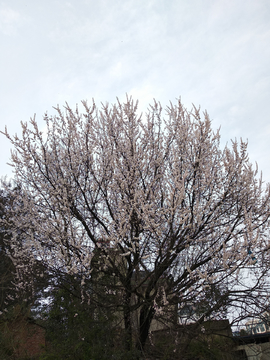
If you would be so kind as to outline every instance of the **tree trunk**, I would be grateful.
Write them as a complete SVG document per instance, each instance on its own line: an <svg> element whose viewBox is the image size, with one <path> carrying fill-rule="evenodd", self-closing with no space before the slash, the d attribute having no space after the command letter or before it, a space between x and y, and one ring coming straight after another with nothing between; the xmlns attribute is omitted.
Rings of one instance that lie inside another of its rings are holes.
<svg viewBox="0 0 270 360"><path fill-rule="evenodd" d="M131 298L130 294L127 293L125 297L124 313L124 317L125 335L124 342L125 348L128 352L129 351L132 349L132 328L131 319L130 302Z"/></svg>
<svg viewBox="0 0 270 360"><path fill-rule="evenodd" d="M140 350L144 350L144 349L149 332L150 326L155 312L152 306L148 305L149 304L144 304L141 309L140 313L139 326L139 339L136 347Z"/></svg>

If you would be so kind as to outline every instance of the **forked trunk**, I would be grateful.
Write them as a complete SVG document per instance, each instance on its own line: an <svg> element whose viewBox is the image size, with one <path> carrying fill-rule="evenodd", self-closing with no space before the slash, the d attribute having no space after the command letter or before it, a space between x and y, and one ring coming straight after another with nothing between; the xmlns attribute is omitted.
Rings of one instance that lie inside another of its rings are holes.
<svg viewBox="0 0 270 360"><path fill-rule="evenodd" d="M154 311L153 307L146 304L141 308L139 322L139 339L136 345L137 349L143 351L147 340L151 323L155 312Z"/></svg>

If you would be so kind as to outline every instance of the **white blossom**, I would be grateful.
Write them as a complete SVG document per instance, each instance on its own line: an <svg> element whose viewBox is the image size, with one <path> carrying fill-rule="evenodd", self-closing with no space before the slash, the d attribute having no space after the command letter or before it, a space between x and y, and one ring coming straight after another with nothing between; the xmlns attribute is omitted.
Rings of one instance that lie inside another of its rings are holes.
<svg viewBox="0 0 270 360"><path fill-rule="evenodd" d="M217 296L229 305L242 310L241 317L247 316L254 298L259 308L265 305L269 275L269 185L265 185L249 161L246 142L233 140L230 148L220 149L220 133L212 130L208 113L194 107L190 112L185 109L180 100L163 111L159 103L153 102L145 116L137 115L137 103L128 97L125 103L118 102L112 106L105 104L99 112L94 102L90 107L84 100L84 115L66 105L63 111L57 106L57 116L44 115L46 130L42 136L35 118L28 123L22 123L22 135L12 137L6 129L4 133L14 146L11 158L15 182L20 188L7 223L13 235L10 241L11 256L17 270L17 287L19 291L29 284L23 279L32 269L35 259L39 259L53 274L76 276L80 279L82 300L90 301L90 296L87 292L87 284L98 278L97 273L113 276L113 286L108 294L120 293L119 299L129 302L130 316L134 308L139 309L143 326L152 309L161 313L176 297L186 304L196 301L201 304L207 300L207 291L213 291L212 298L208 303L208 311L211 316L211 302L218 308ZM247 268L250 272L252 280L249 284L244 281ZM164 292L163 305L156 298L158 291ZM22 245L18 247L18 234L23 237ZM131 302L137 300L137 307Z"/></svg>

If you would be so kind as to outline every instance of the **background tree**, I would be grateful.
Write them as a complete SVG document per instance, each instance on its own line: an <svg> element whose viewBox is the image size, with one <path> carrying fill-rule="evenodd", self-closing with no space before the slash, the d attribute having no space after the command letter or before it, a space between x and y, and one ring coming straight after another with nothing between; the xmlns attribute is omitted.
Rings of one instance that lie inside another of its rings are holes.
<svg viewBox="0 0 270 360"><path fill-rule="evenodd" d="M39 273L42 266L37 260L33 266L32 272L27 274L21 274L20 267L23 264L12 260L13 246L15 245L11 242L12 234L12 229L8 226L10 212L13 206L13 200L17 196L20 189L7 186L6 190L0 190L0 359L14 359L18 354L18 349L25 338L20 339L20 335L24 336L28 322L29 321L33 322L33 318L40 305L41 293L44 288L44 281L35 276L35 272ZM16 290L14 284L19 280L26 280L29 286L21 287ZM21 239L18 238L17 247L21 246Z"/></svg>
<svg viewBox="0 0 270 360"><path fill-rule="evenodd" d="M10 226L11 222L11 217L14 212L13 208L14 204L14 200L16 197L16 207L19 208L18 200L20 191L19 187L12 188L11 185L7 184L6 189L0 191L0 311L2 314L7 312L7 308L11 308L17 306L16 312L18 312L18 306L27 313L30 307L37 303L41 293L45 287L49 285L49 279L48 274L42 263L35 259L31 264L31 272L25 273L25 269L21 272L21 266L25 267L29 265L29 260L25 259L25 264L21 262L17 263L16 258L13 258L15 244L11 241L13 234L12 235L13 226ZM24 236L20 230L16 230L17 241L16 246L18 249L23 247L23 240ZM20 281L26 281L25 287L23 284L19 285ZM19 286L16 290L16 282ZM42 273L41 277L37 276ZM22 202L20 208L23 207Z"/></svg>
<svg viewBox="0 0 270 360"><path fill-rule="evenodd" d="M0 311L2 314L7 307L8 303L8 297L9 295L9 300L14 299L15 295L11 293L12 283L14 280L14 276L15 270L14 265L11 259L8 255L9 250L8 246L4 240L7 240L8 236L8 230L2 225L0 229ZM8 211L9 201L6 197L3 191L1 191L0 196L0 217L3 221L7 215Z"/></svg>
<svg viewBox="0 0 270 360"><path fill-rule="evenodd" d="M219 289L215 296L196 323L199 327L205 317L216 316L226 300L226 308L234 309L235 318L239 320L251 315L256 307L258 312L268 301L267 287L268 275L268 253L269 185L264 186L248 159L246 143L233 141L232 148L220 149L220 138L219 131L213 133L208 115L205 111L201 119L200 109L185 110L180 102L167 108L163 118L161 105L156 102L149 109L144 118L137 114L137 104L128 98L124 104L118 103L110 107L107 103L99 112L94 102L91 107L84 102L84 115L66 105L65 109L56 108L57 115L52 117L45 114L46 131L42 134L35 119L31 119L30 124L22 123L22 136L10 136L6 130L5 135L9 138L15 149L12 158L16 183L20 184L21 191L14 203L11 221L12 230L13 258L22 263L21 271L29 272L36 258L60 278L68 274L80 279L81 295L84 301L92 297L95 302L99 298L87 290L86 281L97 281L98 277L92 275L98 267L99 276L115 276L115 282L104 282L103 293L115 294L112 304L122 314L126 335L126 348L130 349L134 340L139 350L144 348L153 317L179 304L204 303L209 295L209 289ZM22 246L17 246L18 233L25 235ZM100 260L91 265L94 254L98 249ZM138 325L134 320L134 314L138 314ZM245 281L248 268L250 280ZM159 302L160 292L163 300Z"/></svg>
<svg viewBox="0 0 270 360"><path fill-rule="evenodd" d="M81 301L81 295L80 282L67 275L66 279L62 279L62 283L50 290L50 301L45 303L42 312L41 323L46 329L46 336L47 344L46 351L42 358L47 360L52 359L108 359L114 354L114 358L121 359L121 348L116 348L114 336L116 330L116 323L113 325L113 319L108 311L97 311L97 307L94 304ZM116 357L117 351L119 356Z"/></svg>

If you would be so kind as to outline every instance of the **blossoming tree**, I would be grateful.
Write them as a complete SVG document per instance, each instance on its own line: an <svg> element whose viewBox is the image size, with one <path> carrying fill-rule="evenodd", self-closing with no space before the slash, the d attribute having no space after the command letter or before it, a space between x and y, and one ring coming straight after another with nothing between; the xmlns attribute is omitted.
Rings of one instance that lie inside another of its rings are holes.
<svg viewBox="0 0 270 360"><path fill-rule="evenodd" d="M94 102L90 105L83 101L84 115L66 105L64 109L56 108L57 114L51 117L45 114L46 131L41 132L34 117L29 124L22 123L22 137L4 132L14 146L11 159L16 183L20 184L20 194L10 216L12 229L12 256L22 279L24 273L31 271L31 264L38 258L52 274L72 275L81 281L81 293L84 301L97 301L97 296L86 286L91 280L100 279L99 287L104 285L104 292L121 313L126 333L126 346L130 349L135 338L138 348L143 349L154 317L176 305L182 308L186 305L207 303L195 321L199 324L206 318L220 314L229 308L235 307L236 318L248 317L256 304L256 309L266 303L267 295L266 289L269 242L267 236L270 199L269 185L264 186L248 159L246 143L233 141L231 148L220 149L220 134L212 130L208 114L194 107L192 111L187 111L179 101L167 107L164 114L159 103L154 102L145 115L138 115L137 104L130 97L123 103L118 102L112 106L104 104L99 112ZM97 272L115 278L114 282L102 282L100 277L92 275ZM17 234L23 235L24 241L17 246ZM248 273L251 280L244 281ZM25 286L22 280L17 286ZM100 261L94 257L98 252Z"/></svg>

